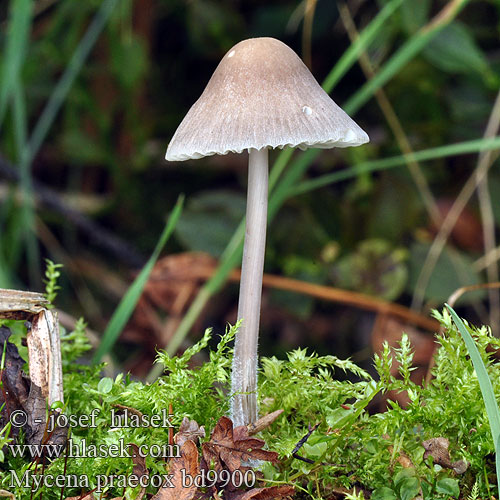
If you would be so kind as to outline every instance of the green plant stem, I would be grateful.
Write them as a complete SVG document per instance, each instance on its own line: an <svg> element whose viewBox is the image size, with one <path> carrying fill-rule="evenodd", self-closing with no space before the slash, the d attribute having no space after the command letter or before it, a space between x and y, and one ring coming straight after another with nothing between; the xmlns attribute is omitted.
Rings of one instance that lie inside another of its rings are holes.
<svg viewBox="0 0 500 500"><path fill-rule="evenodd" d="M375 93L376 100L396 140L401 153L404 154L407 160L407 167L428 213L435 226L438 228L441 222L441 217L435 200L426 178L423 173L420 166L413 156L413 149L410 141L384 89L380 88ZM350 38L354 42L359 36L359 34L347 4L343 2L339 4L339 12ZM359 55L359 64L367 79L372 79L375 74L375 70L368 52L364 52Z"/></svg>
<svg viewBox="0 0 500 500"><path fill-rule="evenodd" d="M140 297L151 272L162 250L173 231L182 212L184 196L180 196L169 218L152 255L142 270L124 295L109 322L98 348L93 357L93 363L99 363L103 356L109 353L132 314Z"/></svg>

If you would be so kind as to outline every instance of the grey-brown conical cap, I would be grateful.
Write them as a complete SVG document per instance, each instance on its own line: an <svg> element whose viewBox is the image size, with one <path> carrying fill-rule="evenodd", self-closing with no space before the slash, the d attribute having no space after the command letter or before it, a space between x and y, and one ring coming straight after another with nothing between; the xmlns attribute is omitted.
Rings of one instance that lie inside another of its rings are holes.
<svg viewBox="0 0 500 500"><path fill-rule="evenodd" d="M369 141L367 134L337 105L320 86L305 65L292 49L280 41L272 38L256 38L242 41L229 50L219 64L201 96L191 108L175 133L167 149L166 160L179 161L232 152L240 153L247 149L295 147L305 149L309 147L324 148L358 146Z"/></svg>

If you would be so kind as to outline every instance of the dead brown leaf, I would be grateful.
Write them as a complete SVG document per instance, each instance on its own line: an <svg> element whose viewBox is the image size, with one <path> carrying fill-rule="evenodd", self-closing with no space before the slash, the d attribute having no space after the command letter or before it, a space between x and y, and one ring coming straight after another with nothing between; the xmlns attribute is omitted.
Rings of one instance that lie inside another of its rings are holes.
<svg viewBox="0 0 500 500"><path fill-rule="evenodd" d="M280 485L267 488L256 488L246 491L240 491L238 490L229 492L225 496L225 500L278 500L283 498L290 497L294 494L294 487L287 485Z"/></svg>
<svg viewBox="0 0 500 500"><path fill-rule="evenodd" d="M207 465L213 464L213 468L217 471L228 469L231 473L238 469L243 470L248 463L253 460L260 460L274 462L278 461L278 453L264 450L262 449L265 442L259 439L250 437L246 426L241 426L233 430L233 423L228 417L221 417L213 431L209 442L202 445L202 451L204 460Z"/></svg>
<svg viewBox="0 0 500 500"><path fill-rule="evenodd" d="M182 446L188 439L196 443L197 443L200 437L205 437L205 429L202 425L201 428L198 423L194 420L190 420L186 417L184 417L178 431L174 437L174 441L177 445Z"/></svg>
<svg viewBox="0 0 500 500"><path fill-rule="evenodd" d="M197 447L193 441L188 440L180 447L180 457L174 457L169 460L169 470L171 486L166 482L150 500L192 500L195 496L197 492L197 488L193 481L189 486L184 487L182 479L189 476L195 478L199 473L199 456Z"/></svg>
<svg viewBox="0 0 500 500"><path fill-rule="evenodd" d="M28 397L29 391L29 380L23 374L23 367L25 362L20 356L17 348L13 343L7 342L11 334L9 329L5 327L0 327L0 348L3 350L6 341L4 368L1 372L2 391L0 397L0 404L4 404L0 417L0 424L3 428L9 421L11 413L17 410L21 410ZM16 437L19 430L17 427L12 427L12 435Z"/></svg>
<svg viewBox="0 0 500 500"><path fill-rule="evenodd" d="M55 444L62 445L66 444L67 428L57 428L48 435L46 431L46 417L47 403L40 387L23 374L24 361L19 354L16 345L7 341L11 333L6 327L0 327L0 350L6 341L4 369L0 373L3 389L0 395L0 404L6 403L0 415L0 425L4 426L9 420L10 414L14 411L24 411L27 416L27 423L22 427L25 433L27 444ZM17 437L19 427L12 427L12 437Z"/></svg>

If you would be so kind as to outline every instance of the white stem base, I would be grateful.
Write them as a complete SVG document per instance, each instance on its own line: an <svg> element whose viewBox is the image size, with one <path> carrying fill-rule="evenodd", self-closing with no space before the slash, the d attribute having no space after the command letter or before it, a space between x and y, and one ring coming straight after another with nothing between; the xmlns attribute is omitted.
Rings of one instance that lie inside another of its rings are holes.
<svg viewBox="0 0 500 500"><path fill-rule="evenodd" d="M256 421L258 412L257 405L257 367L258 361L257 354L260 313L267 221L268 185L268 149L258 151L252 148L249 152L249 166L245 240L244 245L238 312L238 320L243 320L235 340L234 354L232 370L232 418L234 426L247 425Z"/></svg>

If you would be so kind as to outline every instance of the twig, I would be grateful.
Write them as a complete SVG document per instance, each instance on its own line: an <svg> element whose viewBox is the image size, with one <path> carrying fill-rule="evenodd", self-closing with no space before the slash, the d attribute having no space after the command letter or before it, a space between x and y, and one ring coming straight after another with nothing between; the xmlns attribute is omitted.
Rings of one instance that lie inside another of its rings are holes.
<svg viewBox="0 0 500 500"><path fill-rule="evenodd" d="M267 274L264 274L263 281L263 286L296 292L315 297L321 299L345 304L380 313L392 315L430 331L436 331L439 327L439 323L435 320L415 312L402 305L390 302L374 297L360 293L306 282L289 278ZM238 281L240 275L239 271L233 271L230 276L230 281Z"/></svg>
<svg viewBox="0 0 500 500"><path fill-rule="evenodd" d="M314 460L307 458L297 454L298 453L293 453L292 455L294 458L299 460L310 464L314 464L315 462Z"/></svg>
<svg viewBox="0 0 500 500"><path fill-rule="evenodd" d="M451 0L428 24L421 29L422 32L431 32L445 25L451 21L457 14L468 2L468 0Z"/></svg>
<svg viewBox="0 0 500 500"><path fill-rule="evenodd" d="M284 290L311 296L323 300L340 303L383 314L394 316L402 320L416 325L429 331L435 332L439 327L439 322L422 314L412 311L403 305L397 304L365 294L280 276L264 273L262 286ZM206 255L193 252L164 258L159 264L151 278L152 283L165 280L197 283L201 281L210 279L217 270L217 260ZM241 273L239 269L232 270L227 279L231 282L239 282L241 278ZM98 276L101 277L103 271L99 270ZM175 314L181 314L181 308ZM183 307L187 304L183 301Z"/></svg>
<svg viewBox="0 0 500 500"><path fill-rule="evenodd" d="M305 443L313 432L319 427L320 423L316 423L313 427L309 429L308 433L302 438L299 441L296 445L292 452L292 456L297 459L303 461L307 463L313 464L316 463L312 460L301 456L297 454L297 452Z"/></svg>
<svg viewBox="0 0 500 500"><path fill-rule="evenodd" d="M70 207L60 199L59 195L53 190L34 180L33 185L34 194L45 208L52 210L62 215L79 229L86 234L90 241L110 252L113 256L129 266L136 268L141 267L146 260L140 255L127 243L89 219L76 210ZM20 177L18 170L8 162L0 155L0 176L11 182L20 182Z"/></svg>
<svg viewBox="0 0 500 500"><path fill-rule="evenodd" d="M251 436L256 434L265 428L271 425L284 411L283 409L279 409L258 419L257 421L248 425L247 428L248 434Z"/></svg>
<svg viewBox="0 0 500 500"><path fill-rule="evenodd" d="M423 303L426 289L433 271L446 244L448 238L463 210L481 181L487 174L497 155L490 151L480 153L478 163L475 170L465 184L443 222L436 237L433 242L422 267L415 289L411 307L414 311L421 310ZM486 138L497 136L500 125L500 91L496 98L488 123L484 136Z"/></svg>

